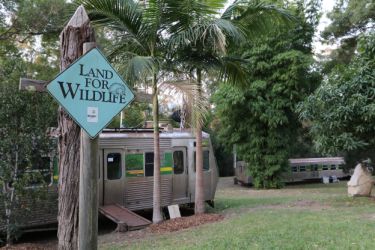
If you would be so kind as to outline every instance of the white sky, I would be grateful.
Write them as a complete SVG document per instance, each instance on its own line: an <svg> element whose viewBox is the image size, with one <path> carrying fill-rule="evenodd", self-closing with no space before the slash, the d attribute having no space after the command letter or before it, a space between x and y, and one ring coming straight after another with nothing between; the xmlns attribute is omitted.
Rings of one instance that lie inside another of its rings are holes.
<svg viewBox="0 0 375 250"><path fill-rule="evenodd" d="M314 52L315 54L320 53L321 53L325 50L327 50L332 49L338 47L335 45L331 45L323 44L320 42L321 36L320 38L320 34L324 29L324 28L328 26L331 22L327 17L326 14L333 9L335 2L335 0L323 0L322 3L322 12L323 12L315 35L313 44Z"/></svg>

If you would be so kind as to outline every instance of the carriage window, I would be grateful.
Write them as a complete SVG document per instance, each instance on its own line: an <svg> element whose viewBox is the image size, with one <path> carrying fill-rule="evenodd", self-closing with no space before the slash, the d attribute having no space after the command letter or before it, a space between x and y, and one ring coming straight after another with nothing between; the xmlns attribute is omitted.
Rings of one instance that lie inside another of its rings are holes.
<svg viewBox="0 0 375 250"><path fill-rule="evenodd" d="M306 167L304 166L300 166L299 169L300 172L302 172L306 171Z"/></svg>
<svg viewBox="0 0 375 250"><path fill-rule="evenodd" d="M145 176L153 176L154 166L154 153L152 152L148 152L146 153L145 154Z"/></svg>
<svg viewBox="0 0 375 250"><path fill-rule="evenodd" d="M338 165L338 169L343 169L343 165L339 164L341 165Z"/></svg>
<svg viewBox="0 0 375 250"><path fill-rule="evenodd" d="M330 169L333 170L335 170L336 169L336 165L331 165Z"/></svg>
<svg viewBox="0 0 375 250"><path fill-rule="evenodd" d="M296 166L292 166L292 172L297 172L297 167Z"/></svg>
<svg viewBox="0 0 375 250"><path fill-rule="evenodd" d="M210 167L209 164L209 152L208 150L204 150L203 153L203 171L208 171ZM194 152L194 171L196 171L196 152Z"/></svg>
<svg viewBox="0 0 375 250"><path fill-rule="evenodd" d="M174 174L182 174L184 171L184 160L183 151L174 151L173 154L173 164Z"/></svg>
<svg viewBox="0 0 375 250"><path fill-rule="evenodd" d="M318 171L318 165L311 165L311 171Z"/></svg>
<svg viewBox="0 0 375 250"><path fill-rule="evenodd" d="M119 153L111 153L107 155L107 179L110 180L115 180L120 179L122 175L121 162L121 154Z"/></svg>
<svg viewBox="0 0 375 250"><path fill-rule="evenodd" d="M209 164L209 151L203 151L203 169L204 171L208 171L210 167Z"/></svg>
<svg viewBox="0 0 375 250"><path fill-rule="evenodd" d="M129 177L144 176L144 160L143 153L139 153L141 154L126 154L125 159L126 176Z"/></svg>
<svg viewBox="0 0 375 250"><path fill-rule="evenodd" d="M323 170L328 170L328 168L329 170L328 165L323 165L323 169L322 167Z"/></svg>

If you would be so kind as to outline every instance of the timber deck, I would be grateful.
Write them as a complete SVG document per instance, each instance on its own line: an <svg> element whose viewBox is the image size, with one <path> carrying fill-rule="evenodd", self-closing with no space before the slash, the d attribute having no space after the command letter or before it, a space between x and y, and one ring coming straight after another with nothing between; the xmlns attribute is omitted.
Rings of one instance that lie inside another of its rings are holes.
<svg viewBox="0 0 375 250"><path fill-rule="evenodd" d="M137 214L122 206L117 204L101 206L100 205L99 212L114 222L118 224L117 230L121 232L129 230L137 230L146 227L151 224L151 221Z"/></svg>

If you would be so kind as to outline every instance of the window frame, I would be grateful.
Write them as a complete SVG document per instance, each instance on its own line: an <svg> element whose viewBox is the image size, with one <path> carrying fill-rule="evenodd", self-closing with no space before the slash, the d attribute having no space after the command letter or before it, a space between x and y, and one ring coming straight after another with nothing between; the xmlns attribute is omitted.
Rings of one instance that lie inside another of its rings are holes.
<svg viewBox="0 0 375 250"><path fill-rule="evenodd" d="M186 174L186 152L185 150L181 148L182 149L174 149L172 152L173 168L173 175L179 175ZM182 152L182 172L176 173L175 171L174 156L175 152Z"/></svg>
<svg viewBox="0 0 375 250"><path fill-rule="evenodd" d="M105 160L106 162L106 169L105 174L106 180L113 181L119 180L123 178L124 173L123 172L123 160L125 160L124 156L123 158L123 153L118 151L109 151L105 154L106 156ZM119 168L120 166L120 177L115 179L110 179L108 176L109 168L108 156L112 154L115 154L120 155Z"/></svg>
<svg viewBox="0 0 375 250"><path fill-rule="evenodd" d="M203 153L202 155L203 159L203 172L207 172L211 171L210 163L211 161L210 153L210 149L208 148L204 148L202 149ZM209 168L207 169L204 168L204 152L207 151L208 153L208 164ZM193 171L195 174L196 170L196 150L194 150L193 153Z"/></svg>

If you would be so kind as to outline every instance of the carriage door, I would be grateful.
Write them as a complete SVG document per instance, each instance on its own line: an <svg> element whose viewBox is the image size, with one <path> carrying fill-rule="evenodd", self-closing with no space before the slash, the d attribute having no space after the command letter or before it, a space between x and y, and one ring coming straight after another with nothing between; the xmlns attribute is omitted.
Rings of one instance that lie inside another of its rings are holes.
<svg viewBox="0 0 375 250"><path fill-rule="evenodd" d="M104 168L103 175L104 179L103 188L103 193L104 205L113 204L117 203L123 206L124 182L124 155L122 150L118 149L105 149L104 152Z"/></svg>
<svg viewBox="0 0 375 250"><path fill-rule="evenodd" d="M184 202L185 199L188 199L188 173L186 159L186 148L180 147L176 148L174 148L173 155L173 201L176 203L180 203Z"/></svg>

